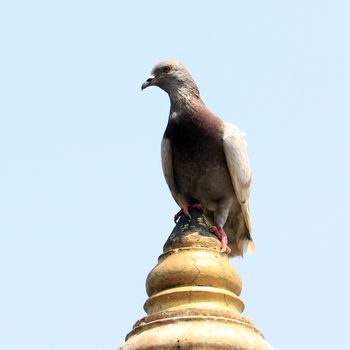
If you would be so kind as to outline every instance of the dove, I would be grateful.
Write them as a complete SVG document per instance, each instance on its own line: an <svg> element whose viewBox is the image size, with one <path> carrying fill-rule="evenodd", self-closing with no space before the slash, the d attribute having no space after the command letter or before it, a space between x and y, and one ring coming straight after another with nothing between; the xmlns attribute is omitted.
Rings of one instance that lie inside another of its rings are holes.
<svg viewBox="0 0 350 350"><path fill-rule="evenodd" d="M221 252L226 253L231 257L242 256L246 252L253 252L255 248L251 234L252 229L249 211L249 197L251 186L251 170L248 157L244 131L233 124L225 122L209 110L201 99L199 90L193 78L183 65L175 61L166 60L159 63L152 69L151 74L142 85L141 90L151 86L157 86L166 92L170 99L170 111L166 128L161 145L161 155L163 172L168 186L174 199L181 209L175 216L175 221L184 215L189 216L189 208L193 207L203 211L212 223L211 232L217 236L221 243Z"/></svg>

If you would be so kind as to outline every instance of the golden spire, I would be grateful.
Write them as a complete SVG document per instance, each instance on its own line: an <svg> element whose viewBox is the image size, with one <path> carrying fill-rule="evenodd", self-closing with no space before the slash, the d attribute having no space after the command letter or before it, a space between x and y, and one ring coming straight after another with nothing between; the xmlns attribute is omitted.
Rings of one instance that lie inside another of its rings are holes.
<svg viewBox="0 0 350 350"><path fill-rule="evenodd" d="M137 321L126 337L126 341L118 350L147 350L188 349L273 350L251 320L241 314L244 308L244 303L239 297L242 287L240 276L229 263L227 255L220 253L220 244L216 237L208 231L210 224L205 217L195 209L191 209L191 220L183 216L174 229L164 246L163 253L158 259L158 263L148 275L146 283L147 292L149 297L144 306L147 316Z"/></svg>

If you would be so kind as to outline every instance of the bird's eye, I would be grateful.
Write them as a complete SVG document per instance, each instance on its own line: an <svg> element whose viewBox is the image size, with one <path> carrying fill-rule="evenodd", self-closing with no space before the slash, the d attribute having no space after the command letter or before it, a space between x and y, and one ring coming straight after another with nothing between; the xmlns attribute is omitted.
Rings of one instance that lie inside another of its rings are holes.
<svg viewBox="0 0 350 350"><path fill-rule="evenodd" d="M169 73L171 69L169 66L164 66L162 69L163 72L165 73Z"/></svg>

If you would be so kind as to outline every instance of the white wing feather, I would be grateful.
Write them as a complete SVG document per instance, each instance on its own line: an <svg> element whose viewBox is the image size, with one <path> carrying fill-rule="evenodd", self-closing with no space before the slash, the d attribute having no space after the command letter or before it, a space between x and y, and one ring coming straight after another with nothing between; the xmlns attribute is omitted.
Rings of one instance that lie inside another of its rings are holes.
<svg viewBox="0 0 350 350"><path fill-rule="evenodd" d="M226 123L224 125L224 134L223 139L224 151L231 179L237 199L241 206L243 216L249 232L251 232L251 226L249 212L249 199L251 184L251 170L247 152L247 144L244 138L245 132L232 124Z"/></svg>
<svg viewBox="0 0 350 350"><path fill-rule="evenodd" d="M161 145L161 152L162 166L165 179L172 195L177 204L181 207L185 204L183 197L179 192L175 182L173 167L172 150L171 143L169 139L163 137Z"/></svg>

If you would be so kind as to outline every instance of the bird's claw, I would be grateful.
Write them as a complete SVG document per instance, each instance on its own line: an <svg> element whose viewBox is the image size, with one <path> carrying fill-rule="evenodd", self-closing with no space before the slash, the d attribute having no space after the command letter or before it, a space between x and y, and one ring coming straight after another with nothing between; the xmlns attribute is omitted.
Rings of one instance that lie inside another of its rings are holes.
<svg viewBox="0 0 350 350"><path fill-rule="evenodd" d="M175 214L174 218L174 222L177 223L182 216L187 216L185 217L191 218L191 216L188 211L188 208L183 207L179 212Z"/></svg>
<svg viewBox="0 0 350 350"><path fill-rule="evenodd" d="M229 255L231 251L230 247L228 245L228 241L226 233L220 225L215 225L217 226L213 226L208 230L212 233L218 238L221 244L221 248L220 251L221 253L225 253Z"/></svg>
<svg viewBox="0 0 350 350"><path fill-rule="evenodd" d="M185 216L191 219L191 214L190 216L189 210L190 208L194 208L202 212L203 212L203 208L200 204L196 204L190 205L187 204L183 206L179 212L175 214L174 219L175 223L177 223L179 219L183 216Z"/></svg>

